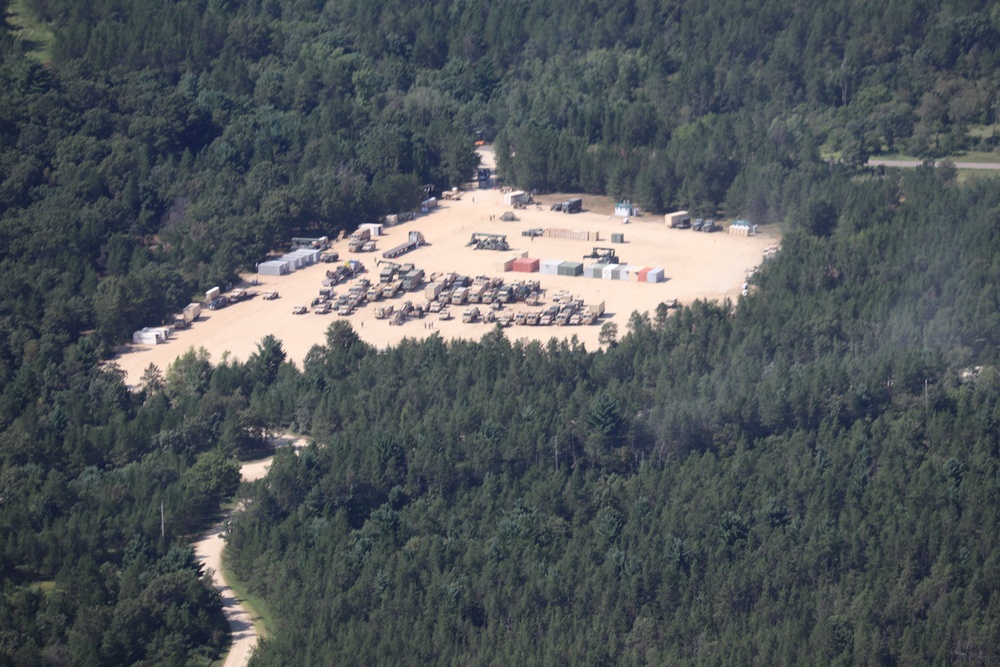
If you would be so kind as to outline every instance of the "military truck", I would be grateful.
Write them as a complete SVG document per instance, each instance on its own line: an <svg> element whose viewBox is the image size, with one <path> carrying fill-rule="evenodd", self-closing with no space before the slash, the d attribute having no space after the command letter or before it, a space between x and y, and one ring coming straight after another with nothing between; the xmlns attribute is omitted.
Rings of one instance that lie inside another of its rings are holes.
<svg viewBox="0 0 1000 667"><path fill-rule="evenodd" d="M406 291L416 291L422 284L424 280L424 271L421 269L413 269L406 273L402 282L402 288Z"/></svg>
<svg viewBox="0 0 1000 667"><path fill-rule="evenodd" d="M175 315L174 320L174 327L178 329L184 329L190 327L193 322L200 316L202 304L198 303L189 303L180 314Z"/></svg>
<svg viewBox="0 0 1000 667"><path fill-rule="evenodd" d="M482 296L488 286L484 283L477 282L468 288L468 293L467 297L469 302L478 304L482 302Z"/></svg>
<svg viewBox="0 0 1000 667"><path fill-rule="evenodd" d="M602 301L598 304L585 306L581 319L581 324L591 325L596 324L600 317L605 312L605 302Z"/></svg>
<svg viewBox="0 0 1000 667"><path fill-rule="evenodd" d="M565 201L556 203L551 206L549 210L566 213L575 213L582 210L582 198L572 198Z"/></svg>
<svg viewBox="0 0 1000 667"><path fill-rule="evenodd" d="M396 280L382 286L382 294L384 298L392 298L398 295L403 290L403 284L401 280Z"/></svg>
<svg viewBox="0 0 1000 667"><path fill-rule="evenodd" d="M396 279L402 268L400 264L393 262L382 260L377 260L376 265L380 266L379 279L380 283L386 284L391 282Z"/></svg>
<svg viewBox="0 0 1000 667"><path fill-rule="evenodd" d="M676 229L687 229L691 227L691 219L687 211L677 211L679 212L669 213L664 216L665 221L669 228Z"/></svg>
<svg viewBox="0 0 1000 667"><path fill-rule="evenodd" d="M348 242L348 251L353 253L362 251L365 244L371 240L371 230L368 228L360 228L350 235Z"/></svg>

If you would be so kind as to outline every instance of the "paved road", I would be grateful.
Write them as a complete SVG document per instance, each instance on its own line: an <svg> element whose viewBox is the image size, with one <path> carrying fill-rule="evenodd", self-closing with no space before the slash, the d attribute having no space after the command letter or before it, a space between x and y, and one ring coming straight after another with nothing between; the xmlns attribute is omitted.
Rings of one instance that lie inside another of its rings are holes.
<svg viewBox="0 0 1000 667"><path fill-rule="evenodd" d="M924 162L916 160L893 160L869 159L868 164L870 166L901 167L914 167L921 166ZM1000 170L1000 163L966 162L953 162L954 166L959 169L988 170ZM934 166L939 166L940 161L937 161Z"/></svg>

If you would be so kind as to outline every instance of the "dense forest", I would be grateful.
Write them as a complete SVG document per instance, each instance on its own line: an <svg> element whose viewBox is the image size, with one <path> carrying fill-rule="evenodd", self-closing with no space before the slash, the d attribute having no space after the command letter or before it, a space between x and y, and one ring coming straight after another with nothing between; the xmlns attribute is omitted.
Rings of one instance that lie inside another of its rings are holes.
<svg viewBox="0 0 1000 667"><path fill-rule="evenodd" d="M257 451L274 428L307 432L316 444L297 456L281 451L268 478L241 491L249 503L230 528L230 564L266 602L277 625L255 659L257 665L411 663L950 663L997 664L998 646L997 464L1000 199L995 178L965 182L948 166L881 175L863 167L870 154L903 152L925 158L996 149L1000 9L976 0L875 4L621 0L585 3L460 1L427 3L289 0L2 1L15 15L0 36L0 665L210 664L227 643L218 600L185 544L237 489L237 457ZM212 285L227 282L299 233L333 233L416 204L425 191L461 185L476 166L475 139L495 142L500 179L525 188L630 197L652 212L680 208L785 226L783 249L737 303L695 303L677 312L640 313L602 350L511 342L499 330L478 342L412 341L377 352L340 321L297 369L272 338L244 363L192 351L169 369L150 369L134 392L103 359L137 327L157 321ZM14 24L28 22L52 39L31 42Z"/></svg>
<svg viewBox="0 0 1000 667"><path fill-rule="evenodd" d="M269 477L249 489L250 504L231 526L229 553L236 571L267 600L280 623L252 664L680 664L920 664L997 662L998 500L998 271L1000 200L995 182L960 188L949 171L928 169L859 182L837 177L839 227L826 238L797 230L758 280L755 294L735 304L696 303L676 315L635 313L622 339L604 351L587 351L575 343L513 343L499 330L476 343L427 340L376 352L339 321L301 370L271 388L274 410L316 439L313 449L279 457Z"/></svg>

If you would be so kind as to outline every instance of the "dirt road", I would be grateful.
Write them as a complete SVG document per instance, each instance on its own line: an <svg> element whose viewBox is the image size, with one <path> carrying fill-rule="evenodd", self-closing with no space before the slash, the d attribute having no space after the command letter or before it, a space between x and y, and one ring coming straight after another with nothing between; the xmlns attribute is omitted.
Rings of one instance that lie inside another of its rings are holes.
<svg viewBox="0 0 1000 667"><path fill-rule="evenodd" d="M914 160L899 160L869 159L868 165L873 166L877 166L907 168L914 168L922 165L924 161ZM986 162L954 162L953 165L958 169L987 170L1000 170L1000 163ZM937 161L934 166L940 166L941 162Z"/></svg>
<svg viewBox="0 0 1000 667"><path fill-rule="evenodd" d="M230 513L228 513L193 545L196 556L207 569L212 569L214 582L219 589L222 597L223 610L228 622L232 639L232 643L224 663L224 667L243 667L247 664L258 639L257 631L254 624L254 619L247 608L242 605L221 574L221 561L225 543L223 535ZM266 458L245 463L240 467L243 481L254 481L261 478L265 475L273 457ZM305 439L294 440L288 437L278 439L277 446L292 446L298 448L305 445Z"/></svg>

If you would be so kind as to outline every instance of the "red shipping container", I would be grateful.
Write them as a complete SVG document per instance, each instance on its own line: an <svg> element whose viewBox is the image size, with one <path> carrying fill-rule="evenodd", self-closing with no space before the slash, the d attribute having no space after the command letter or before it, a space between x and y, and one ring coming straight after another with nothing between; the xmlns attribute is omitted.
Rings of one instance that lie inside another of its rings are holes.
<svg viewBox="0 0 1000 667"><path fill-rule="evenodd" d="M639 273L638 281L643 283L647 282L647 274L652 270L651 267L647 267L640 270Z"/></svg>
<svg viewBox="0 0 1000 667"><path fill-rule="evenodd" d="M514 261L512 269L515 272L533 273L538 271L540 266L540 259L524 258L519 258Z"/></svg>

